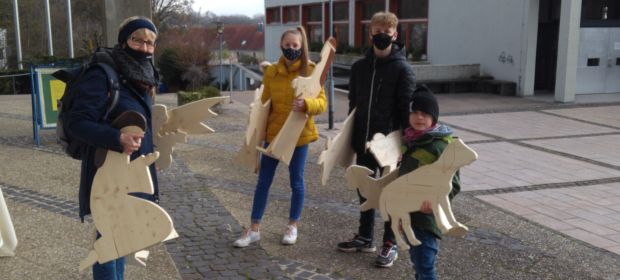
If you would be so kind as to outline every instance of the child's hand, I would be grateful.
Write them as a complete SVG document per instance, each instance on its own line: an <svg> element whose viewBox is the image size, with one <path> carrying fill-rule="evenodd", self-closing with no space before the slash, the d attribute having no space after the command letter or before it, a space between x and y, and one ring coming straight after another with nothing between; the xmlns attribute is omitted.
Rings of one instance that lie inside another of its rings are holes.
<svg viewBox="0 0 620 280"><path fill-rule="evenodd" d="M424 200L420 208L420 212L421 212L425 214L429 214L433 213L433 210L430 201L426 200Z"/></svg>

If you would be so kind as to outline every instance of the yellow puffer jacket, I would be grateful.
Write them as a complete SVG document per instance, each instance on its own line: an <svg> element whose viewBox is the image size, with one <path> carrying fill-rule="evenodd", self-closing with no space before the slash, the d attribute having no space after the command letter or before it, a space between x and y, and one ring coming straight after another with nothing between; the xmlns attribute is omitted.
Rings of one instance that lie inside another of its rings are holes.
<svg viewBox="0 0 620 280"><path fill-rule="evenodd" d="M260 100L264 103L271 98L271 107L268 119L266 140L271 143L282 127L291 111L294 98L294 90L291 83L295 78L299 76L300 59L287 68L283 57L280 57L278 62L266 68L263 79L264 89ZM318 131L314 123L313 116L321 113L326 110L327 102L323 87L317 98L305 98L306 112L309 117L296 145L298 147L317 140L319 136ZM314 64L309 62L309 74L314 68Z"/></svg>

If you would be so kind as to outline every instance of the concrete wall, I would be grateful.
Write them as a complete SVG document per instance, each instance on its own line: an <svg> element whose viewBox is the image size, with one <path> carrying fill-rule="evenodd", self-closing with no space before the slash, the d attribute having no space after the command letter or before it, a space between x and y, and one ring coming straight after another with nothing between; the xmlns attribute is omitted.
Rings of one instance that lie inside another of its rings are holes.
<svg viewBox="0 0 620 280"><path fill-rule="evenodd" d="M527 36L527 19L530 0L431 0L429 4L428 58L431 64L480 64L482 75L491 75L497 79L512 81L519 85L526 55L523 45L524 41Z"/></svg>
<svg viewBox="0 0 620 280"><path fill-rule="evenodd" d="M104 33L106 34L105 41L106 45L110 47L114 46L117 43L118 29L123 20L131 16L143 16L151 18L151 0L135 0L131 1L113 0L105 0L105 18Z"/></svg>

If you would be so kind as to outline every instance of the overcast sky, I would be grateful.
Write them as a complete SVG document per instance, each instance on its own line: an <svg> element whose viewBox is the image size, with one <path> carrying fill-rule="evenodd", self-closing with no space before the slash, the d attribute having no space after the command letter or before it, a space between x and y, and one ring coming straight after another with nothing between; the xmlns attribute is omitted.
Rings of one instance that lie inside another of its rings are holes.
<svg viewBox="0 0 620 280"><path fill-rule="evenodd" d="M264 0L194 0L193 7L197 12L200 8L201 12L209 11L219 15L241 14L246 15L251 17L256 14L264 14Z"/></svg>

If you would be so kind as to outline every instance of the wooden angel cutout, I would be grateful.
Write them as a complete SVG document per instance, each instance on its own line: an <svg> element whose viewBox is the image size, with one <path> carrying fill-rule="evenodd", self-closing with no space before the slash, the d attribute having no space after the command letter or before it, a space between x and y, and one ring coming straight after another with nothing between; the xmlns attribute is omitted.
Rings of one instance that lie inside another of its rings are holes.
<svg viewBox="0 0 620 280"><path fill-rule="evenodd" d="M256 89L254 99L250 107L250 113L248 119L248 125L242 146L234 160L234 162L242 166L248 167L257 173L260 167L260 161L259 154L256 147L262 145L265 139L266 135L267 120L268 118L271 104L271 100L267 100L263 105L261 98L263 90L263 85L258 89Z"/></svg>
<svg viewBox="0 0 620 280"><path fill-rule="evenodd" d="M97 262L102 263L135 253L144 254L141 251L151 246L179 236L174 229L172 220L165 210L153 202L129 195L129 193L137 193L154 194L154 189L149 167L159 156L158 152L141 156L131 161L129 155L108 150L98 149L95 161L98 168L93 181L90 200L91 210L95 226L101 237L94 242L94 248L85 259L80 262L79 270L82 271ZM125 132L142 132L146 127L146 121L143 116L135 112L125 112L111 124Z"/></svg>
<svg viewBox="0 0 620 280"><path fill-rule="evenodd" d="M211 107L227 99L229 97L213 97L199 100L174 108L168 110L166 106L162 104L155 104L152 108L153 118L152 122L153 134L153 141L156 148L161 154L155 165L160 169L168 168L171 165L173 148L176 143L186 143L188 134L202 134L215 132L208 126L201 122L212 117L217 116L217 114L210 110Z"/></svg>
<svg viewBox="0 0 620 280"><path fill-rule="evenodd" d="M15 251L17 244L17 240L15 232L10 215L9 216L8 208L4 199L1 188L0 191L0 257L6 257L15 255Z"/></svg>
<svg viewBox="0 0 620 280"><path fill-rule="evenodd" d="M321 182L324 187L327 183L331 171L336 164L344 168L345 168L354 163L355 155L351 145L351 136L352 138L355 108L344 121L341 131L335 136L333 140L331 138L327 138L326 143L325 150L322 151L318 159L318 164L321 166L322 172Z"/></svg>
<svg viewBox="0 0 620 280"><path fill-rule="evenodd" d="M402 228L409 242L413 245L421 244L414 234L412 228L409 213L419 211L423 201L430 201L437 226L443 234L461 237L468 231L467 227L456 220L453 214L448 196L452 189L452 179L458 169L471 163L477 159L477 153L456 137L445 149L439 158L433 163L419 167L413 171L399 177L382 189L379 201L379 209L384 220L391 220L392 231L399 233L399 223L403 224ZM400 234L396 234L396 240L400 248L409 249L408 243L404 241Z"/></svg>
<svg viewBox="0 0 620 280"><path fill-rule="evenodd" d="M367 142L367 147L374 156L380 166L384 168L384 172L389 172L395 170L397 166L400 159L401 153L400 148L402 144L402 134L399 129L392 132L386 136L381 133L376 133L371 141Z"/></svg>
<svg viewBox="0 0 620 280"><path fill-rule="evenodd" d="M260 152L279 160L289 166L295 146L308 118L307 114L303 112L299 112L291 111L283 126L268 147L264 148L258 145L257 148ZM292 83L297 98L316 98L319 94L321 89L325 82L328 71L328 67L332 62L336 47L336 40L330 37L324 45L320 54L321 59L314 69L312 73L309 77L297 77Z"/></svg>

